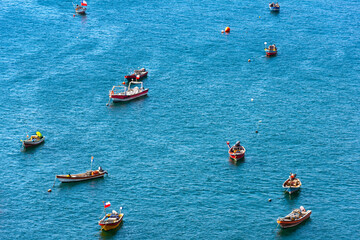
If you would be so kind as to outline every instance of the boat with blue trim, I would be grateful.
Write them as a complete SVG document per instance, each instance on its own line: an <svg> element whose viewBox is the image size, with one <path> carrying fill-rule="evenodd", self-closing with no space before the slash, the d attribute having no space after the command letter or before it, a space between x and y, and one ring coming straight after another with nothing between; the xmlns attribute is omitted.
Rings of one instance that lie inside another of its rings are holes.
<svg viewBox="0 0 360 240"><path fill-rule="evenodd" d="M290 175L288 179L284 182L282 186L289 194L291 194L299 190L302 184L300 180L301 179L296 178L296 174L294 174L290 173Z"/></svg>
<svg viewBox="0 0 360 240"><path fill-rule="evenodd" d="M276 3L270 3L269 6L270 11L272 11L276 12L280 11L280 7L278 3L274 4Z"/></svg>

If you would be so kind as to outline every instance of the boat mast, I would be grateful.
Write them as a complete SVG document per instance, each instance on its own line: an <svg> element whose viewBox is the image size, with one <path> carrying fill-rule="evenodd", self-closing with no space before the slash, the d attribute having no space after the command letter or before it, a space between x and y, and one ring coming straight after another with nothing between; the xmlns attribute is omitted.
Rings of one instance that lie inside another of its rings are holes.
<svg viewBox="0 0 360 240"><path fill-rule="evenodd" d="M92 168L93 158L95 157L91 156L91 170L92 172Z"/></svg>

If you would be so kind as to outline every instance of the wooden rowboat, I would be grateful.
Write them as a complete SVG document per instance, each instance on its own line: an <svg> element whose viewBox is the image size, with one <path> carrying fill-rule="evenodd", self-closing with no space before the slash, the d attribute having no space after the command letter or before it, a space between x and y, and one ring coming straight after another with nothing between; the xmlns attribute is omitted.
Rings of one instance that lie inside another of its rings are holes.
<svg viewBox="0 0 360 240"><path fill-rule="evenodd" d="M286 216L282 218L278 218L277 221L278 224L283 228L289 228L298 225L307 219L311 217L310 216L312 212L311 210L307 210L307 212L303 206L302 206L298 209L296 209Z"/></svg>
<svg viewBox="0 0 360 240"><path fill-rule="evenodd" d="M244 158L246 150L242 145L241 147L239 140L234 146L230 147L230 143L228 141L227 144L229 148L229 150L228 152L231 159L235 160L239 160Z"/></svg>
<svg viewBox="0 0 360 240"><path fill-rule="evenodd" d="M76 174L58 175L56 175L56 177L60 182L64 183L75 182L84 181L88 180L93 179L104 177L105 174L108 174L107 171L103 170L100 166L99 169L94 171L90 170L84 173Z"/></svg>
<svg viewBox="0 0 360 240"><path fill-rule="evenodd" d="M296 174L293 174L291 173L288 179L283 183L282 187L290 194L291 194L299 190L302 184L300 180L301 179L296 178Z"/></svg>
<svg viewBox="0 0 360 240"><path fill-rule="evenodd" d="M43 136L42 135L40 132L36 132L36 135L33 135L29 138L25 140L21 140L23 144L23 145L25 148L32 147L39 145L45 141L45 137Z"/></svg>
<svg viewBox="0 0 360 240"><path fill-rule="evenodd" d="M110 215L110 213L105 215L99 222L99 224L101 227L103 231L108 231L117 228L121 223L123 219L124 214L121 213L121 207L120 209L120 213L117 213L114 209Z"/></svg>

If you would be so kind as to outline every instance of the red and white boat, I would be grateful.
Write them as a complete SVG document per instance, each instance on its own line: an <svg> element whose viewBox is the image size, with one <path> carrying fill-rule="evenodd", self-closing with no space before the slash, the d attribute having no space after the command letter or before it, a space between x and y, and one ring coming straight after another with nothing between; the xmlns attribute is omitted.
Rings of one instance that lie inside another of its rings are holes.
<svg viewBox="0 0 360 240"><path fill-rule="evenodd" d="M128 87L124 86L113 86L112 90L110 90L109 94L109 98L114 102L121 102L128 101L147 95L149 89L144 89L143 87L143 83L141 82L129 82L129 83ZM131 85L138 85L136 84L141 84L140 88L137 86L131 88Z"/></svg>
<svg viewBox="0 0 360 240"><path fill-rule="evenodd" d="M125 79L129 80L127 81L140 80L147 77L148 71L147 72L145 68L143 68L139 69L141 70L134 70L134 74L128 75L125 76Z"/></svg>
<svg viewBox="0 0 360 240"><path fill-rule="evenodd" d="M310 216L312 212L311 210L307 210L307 212L303 206L302 206L298 209L296 209L286 216L282 218L278 218L277 221L278 224L283 228L289 228L298 225L307 219L311 217Z"/></svg>
<svg viewBox="0 0 360 240"><path fill-rule="evenodd" d="M230 147L230 143L228 141L227 144L229 148L229 150L228 152L231 159L235 160L239 160L244 158L246 150L243 146L240 145L240 141L238 141L234 146Z"/></svg>

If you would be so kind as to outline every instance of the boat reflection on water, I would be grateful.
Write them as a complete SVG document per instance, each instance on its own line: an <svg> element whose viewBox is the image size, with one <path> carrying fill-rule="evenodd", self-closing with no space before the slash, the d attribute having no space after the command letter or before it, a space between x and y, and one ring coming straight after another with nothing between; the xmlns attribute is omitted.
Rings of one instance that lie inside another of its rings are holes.
<svg viewBox="0 0 360 240"><path fill-rule="evenodd" d="M242 159L234 160L233 158L229 157L229 161L232 165L237 166L238 166L245 162L245 157L241 158Z"/></svg>

